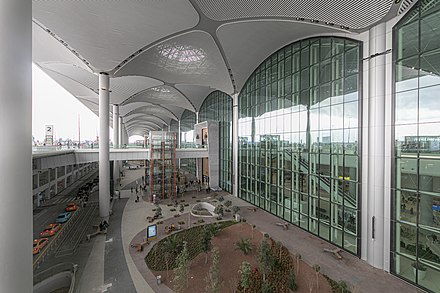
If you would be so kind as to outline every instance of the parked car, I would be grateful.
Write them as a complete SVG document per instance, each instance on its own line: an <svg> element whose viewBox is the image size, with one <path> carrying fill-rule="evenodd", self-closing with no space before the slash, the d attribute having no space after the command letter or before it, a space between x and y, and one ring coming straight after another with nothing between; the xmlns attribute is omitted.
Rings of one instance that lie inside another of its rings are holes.
<svg viewBox="0 0 440 293"><path fill-rule="evenodd" d="M77 209L76 203L68 203L66 208L65 209L66 212L70 212L78 210Z"/></svg>
<svg viewBox="0 0 440 293"><path fill-rule="evenodd" d="M61 228L61 224L48 224L50 225L46 226L44 230L40 233L40 237L47 237L52 236Z"/></svg>
<svg viewBox="0 0 440 293"><path fill-rule="evenodd" d="M56 223L63 223L67 222L70 218L71 214L70 212L65 212L60 214L59 214L56 219Z"/></svg>
<svg viewBox="0 0 440 293"><path fill-rule="evenodd" d="M47 238L42 238L38 239L34 239L33 244L33 253L34 255L39 253L44 247L48 242L49 239Z"/></svg>

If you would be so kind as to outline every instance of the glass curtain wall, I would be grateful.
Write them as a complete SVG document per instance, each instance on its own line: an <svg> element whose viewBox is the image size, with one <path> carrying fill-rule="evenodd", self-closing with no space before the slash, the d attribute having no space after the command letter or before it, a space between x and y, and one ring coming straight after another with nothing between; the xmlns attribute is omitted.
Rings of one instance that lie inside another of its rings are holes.
<svg viewBox="0 0 440 293"><path fill-rule="evenodd" d="M199 122L208 121L219 121L219 140L220 144L219 148L220 152L219 157L220 171L219 184L222 189L232 193L232 125L232 97L225 93L220 91L214 91L206 97L199 111Z"/></svg>
<svg viewBox="0 0 440 293"><path fill-rule="evenodd" d="M194 112L186 110L182 113L181 120L180 139L181 143L180 148L195 148L194 137L194 126L196 122L196 116ZM196 159L192 158L188 158L186 159L181 159L180 164L181 169L188 172L196 177ZM177 127L178 129L178 124Z"/></svg>
<svg viewBox="0 0 440 293"><path fill-rule="evenodd" d="M239 197L276 215L354 254L360 254L359 240L360 164L360 127L359 94L361 43L342 38L324 37L307 39L291 44L276 52L262 63L249 78L239 96Z"/></svg>
<svg viewBox="0 0 440 293"><path fill-rule="evenodd" d="M394 78L395 82L394 111L394 166L392 224L393 231L392 252L392 272L433 292L440 292L440 96L440 1L419 1L394 28Z"/></svg>

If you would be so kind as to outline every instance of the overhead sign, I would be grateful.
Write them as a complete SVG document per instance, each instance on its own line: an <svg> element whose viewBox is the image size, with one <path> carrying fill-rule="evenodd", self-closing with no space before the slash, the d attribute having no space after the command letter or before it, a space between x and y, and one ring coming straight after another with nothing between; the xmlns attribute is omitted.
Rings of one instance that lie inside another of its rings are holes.
<svg viewBox="0 0 440 293"><path fill-rule="evenodd" d="M45 144L48 146L52 146L53 144L53 136L54 130L53 125L46 125L45 128Z"/></svg>
<svg viewBox="0 0 440 293"><path fill-rule="evenodd" d="M156 239L157 235L157 225L155 224L153 225L151 225L147 227L147 239L148 241Z"/></svg>

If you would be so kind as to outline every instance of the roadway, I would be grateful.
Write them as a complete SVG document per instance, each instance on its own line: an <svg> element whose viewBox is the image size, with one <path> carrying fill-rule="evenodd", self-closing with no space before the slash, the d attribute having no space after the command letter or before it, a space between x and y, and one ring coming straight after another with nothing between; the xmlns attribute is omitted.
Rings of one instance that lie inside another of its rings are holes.
<svg viewBox="0 0 440 293"><path fill-rule="evenodd" d="M98 206L98 191L90 195L87 207L73 213L69 221L63 224L60 230L53 236L49 237L49 242L42 250L39 254L34 255L34 264L41 259L41 254L45 253L45 250L49 248L56 251L55 255L60 254L73 253L79 244L81 238L85 238L85 229L90 225L91 219L95 214L96 207ZM75 197L80 187L91 181L98 176L97 171L80 178L71 187L67 188L55 197L49 200L41 207L34 210L33 221L33 239L38 239L41 231L48 225L55 222L57 215L63 212L68 202L75 202ZM55 239L56 243L52 243ZM79 201L76 202L79 206ZM57 235L63 232L62 235ZM51 253L51 256L55 254Z"/></svg>

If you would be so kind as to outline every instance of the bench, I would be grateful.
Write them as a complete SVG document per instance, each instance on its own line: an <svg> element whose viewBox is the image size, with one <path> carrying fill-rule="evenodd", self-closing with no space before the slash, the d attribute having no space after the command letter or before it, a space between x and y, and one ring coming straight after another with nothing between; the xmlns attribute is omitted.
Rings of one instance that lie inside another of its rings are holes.
<svg viewBox="0 0 440 293"><path fill-rule="evenodd" d="M333 254L339 261L340 259L341 261L342 257L339 253L341 252L341 249L339 248L334 249L330 249L324 248L324 252L329 252Z"/></svg>
<svg viewBox="0 0 440 293"><path fill-rule="evenodd" d="M281 226L283 229L284 230L288 230L288 223L286 222L282 223L276 223L277 226Z"/></svg>

